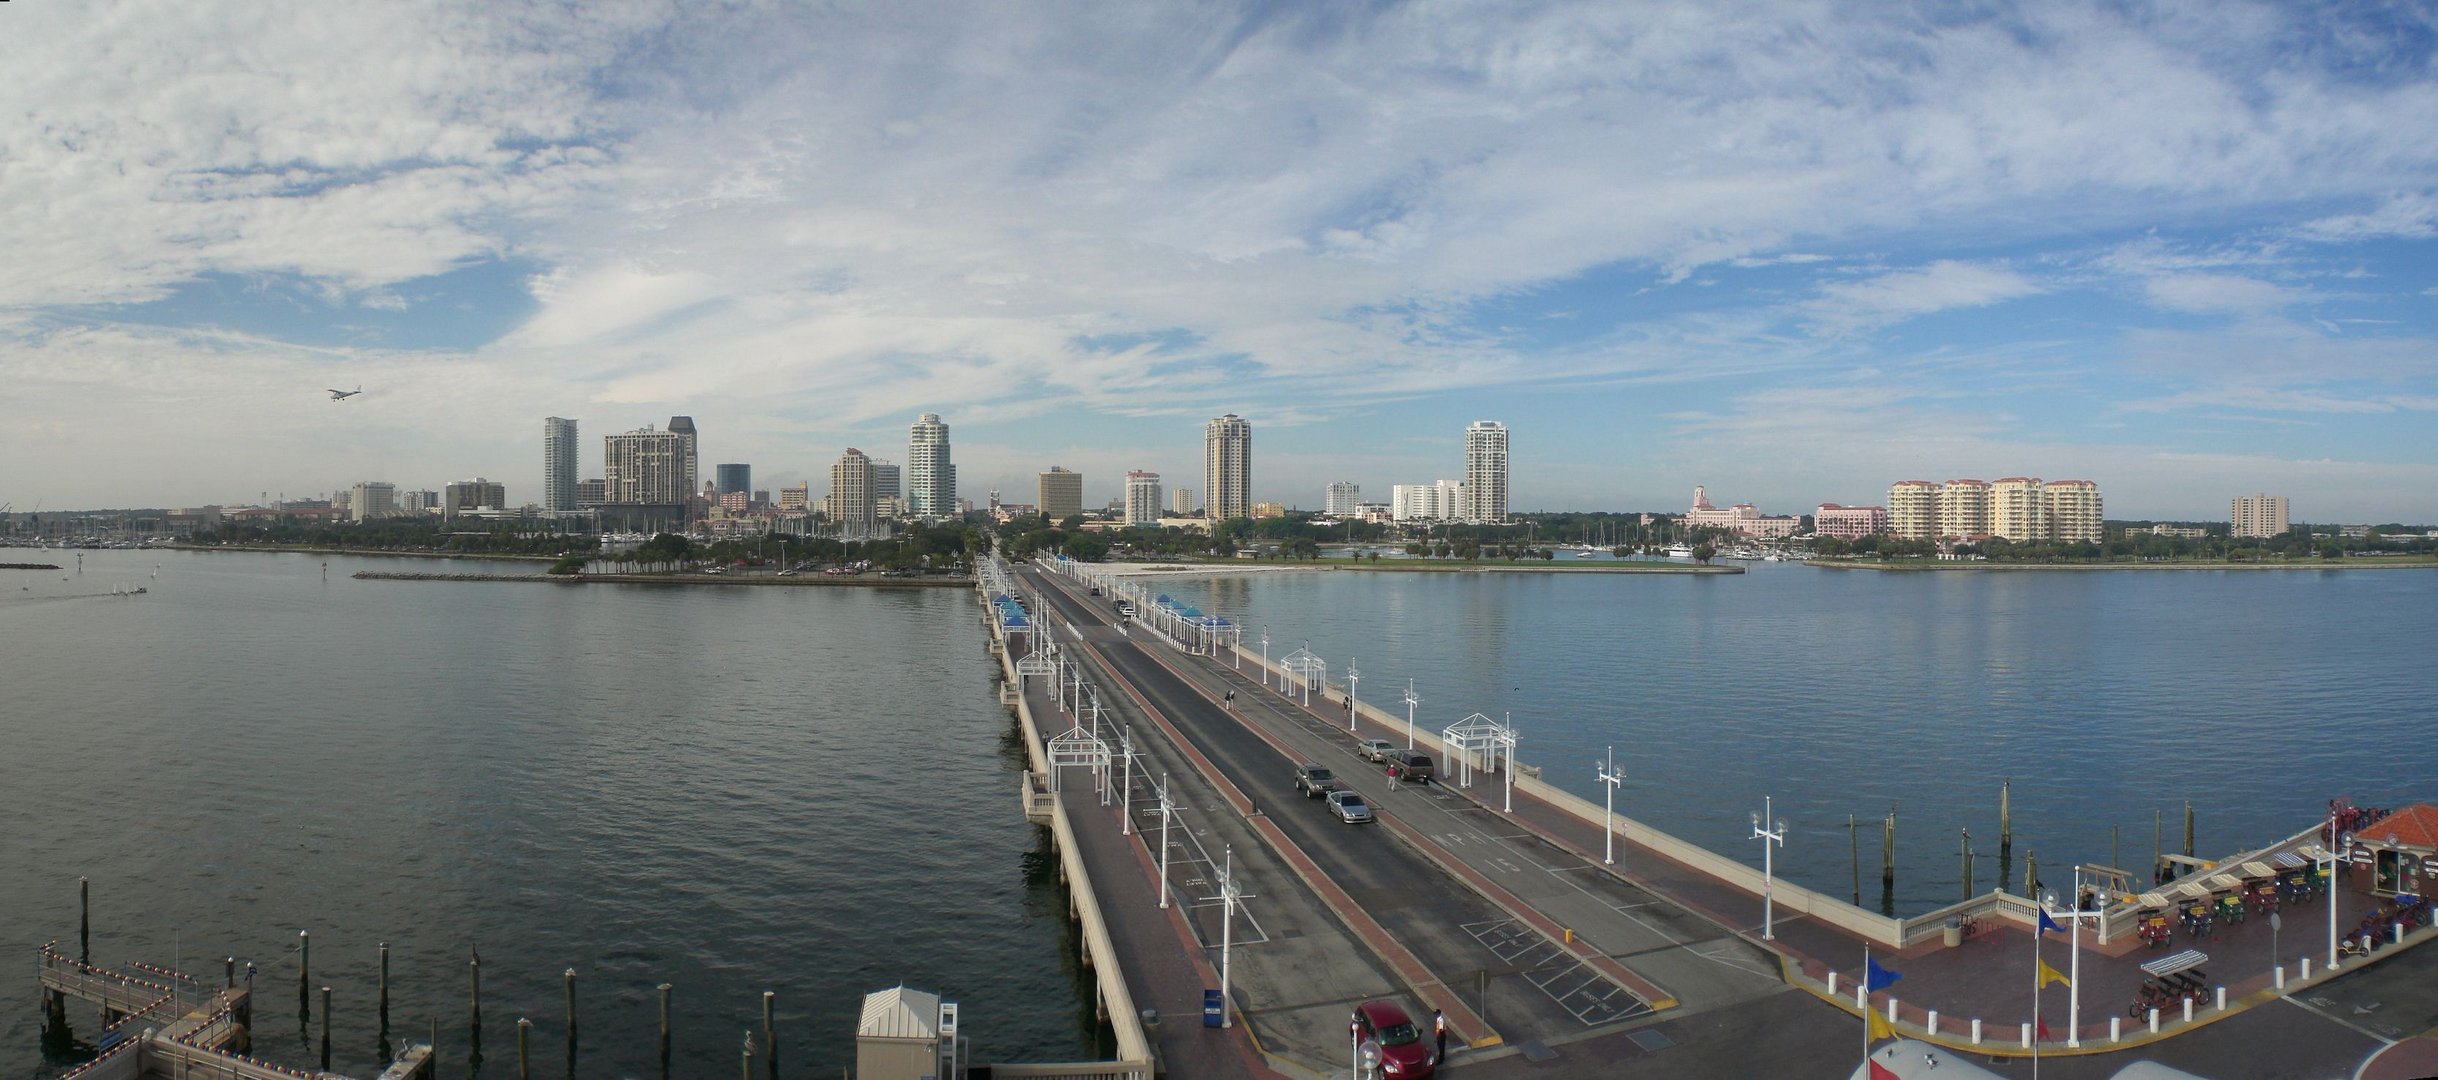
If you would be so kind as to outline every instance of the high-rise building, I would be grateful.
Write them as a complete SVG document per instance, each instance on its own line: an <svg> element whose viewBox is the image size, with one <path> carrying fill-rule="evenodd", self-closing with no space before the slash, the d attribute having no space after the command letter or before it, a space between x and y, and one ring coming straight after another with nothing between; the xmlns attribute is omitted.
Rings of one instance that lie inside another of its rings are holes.
<svg viewBox="0 0 2438 1080"><path fill-rule="evenodd" d="M396 485L386 482L364 482L354 486L349 503L352 520L359 522L392 516L396 513Z"/></svg>
<svg viewBox="0 0 2438 1080"><path fill-rule="evenodd" d="M1198 510L1195 498L1195 489L1188 487L1176 487L1170 494L1170 511L1173 516L1182 517L1193 516Z"/></svg>
<svg viewBox="0 0 2438 1080"><path fill-rule="evenodd" d="M722 498L733 493L745 493L750 499L751 483L751 468L749 464L739 463L723 463L715 466L715 493Z"/></svg>
<svg viewBox="0 0 2438 1080"><path fill-rule="evenodd" d="M1360 486L1355 482L1340 481L1329 484L1325 490L1323 510L1325 514L1334 517L1350 517L1355 514L1360 503Z"/></svg>
<svg viewBox="0 0 2438 1080"><path fill-rule="evenodd" d="M576 507L585 508L598 506L606 501L606 480L597 478L578 481L576 487Z"/></svg>
<svg viewBox="0 0 2438 1080"><path fill-rule="evenodd" d="M1054 465L1049 471L1038 474L1038 507L1053 524L1082 513L1082 474Z"/></svg>
<svg viewBox="0 0 2438 1080"><path fill-rule="evenodd" d="M577 509L578 459L578 424L576 420L549 416L544 422L544 470L542 506L545 511L563 512Z"/></svg>
<svg viewBox="0 0 2438 1080"><path fill-rule="evenodd" d="M1934 539L1938 531L1938 506L1939 484L1924 480L1903 480L1891 486L1888 496L1888 531L1898 539L1921 540Z"/></svg>
<svg viewBox="0 0 2438 1080"><path fill-rule="evenodd" d="M875 458L872 463L873 475L873 487L876 501L891 499L902 499L904 493L901 466L888 460Z"/></svg>
<svg viewBox="0 0 2438 1080"><path fill-rule="evenodd" d="M1990 486L1988 522L1990 534L2014 542L2030 542L2048 540L2052 535L2048 504L2043 483L2038 477L2004 477Z"/></svg>
<svg viewBox="0 0 2438 1080"><path fill-rule="evenodd" d="M1977 537L1991 534L1990 507L1990 483L1977 479L1950 479L1940 486L1938 501L1937 533L1940 537L1953 538Z"/></svg>
<svg viewBox="0 0 2438 1080"><path fill-rule="evenodd" d="M908 484L907 501L909 512L918 519L950 518L957 515L956 472L952 461L948 427L936 413L923 413L911 427L906 479Z"/></svg>
<svg viewBox="0 0 2438 1080"><path fill-rule="evenodd" d="M831 469L832 491L829 505L833 521L845 531L868 530L876 520L876 509L872 484L871 460L857 448L848 448Z"/></svg>
<svg viewBox="0 0 2438 1080"><path fill-rule="evenodd" d="M2016 542L2099 542L2102 536L2102 497L2095 482L2084 480L2043 481L2033 477L2009 477L1993 483L1974 479L1956 479L1940 484L1916 480L1901 481L1890 488L1886 531L1901 539L1950 540L1992 536ZM1826 518L1819 519L1823 535L1829 535Z"/></svg>
<svg viewBox="0 0 2438 1080"><path fill-rule="evenodd" d="M2086 480L2063 480L2046 482L2042 491L2049 521L2049 538L2057 541L2099 543L2103 538L2103 509L2101 495L2095 482Z"/></svg>
<svg viewBox="0 0 2438 1080"><path fill-rule="evenodd" d="M2232 534L2237 537L2267 538L2282 535L2290 530L2288 497L2282 496L2268 496L2264 494L2234 497L2230 504L2230 521Z"/></svg>
<svg viewBox="0 0 2438 1080"><path fill-rule="evenodd" d="M1509 518L1509 431L1501 422L1482 420L1470 424L1465 435L1465 484L1469 504L1464 517L1473 522L1504 524Z"/></svg>
<svg viewBox="0 0 2438 1080"><path fill-rule="evenodd" d="M1157 525L1161 514L1161 478L1158 473L1134 469L1126 474L1124 494L1124 521L1130 526Z"/></svg>
<svg viewBox="0 0 2438 1080"><path fill-rule="evenodd" d="M462 512L483 509L499 509L504 507L506 502L503 484L478 477L468 480L452 482L444 486L440 508L444 516L453 517Z"/></svg>
<svg viewBox="0 0 2438 1080"><path fill-rule="evenodd" d="M799 512L809 509L809 484L781 487L778 492L778 509L782 512Z"/></svg>
<svg viewBox="0 0 2438 1080"><path fill-rule="evenodd" d="M604 437L604 503L682 505L694 498L697 479L692 423L688 417L672 417L669 430L642 429Z"/></svg>
<svg viewBox="0 0 2438 1080"><path fill-rule="evenodd" d="M1251 431L1249 422L1232 413L1208 421L1206 428L1205 467L1205 493L1208 518L1214 523L1250 516L1252 507L1251 490Z"/></svg>

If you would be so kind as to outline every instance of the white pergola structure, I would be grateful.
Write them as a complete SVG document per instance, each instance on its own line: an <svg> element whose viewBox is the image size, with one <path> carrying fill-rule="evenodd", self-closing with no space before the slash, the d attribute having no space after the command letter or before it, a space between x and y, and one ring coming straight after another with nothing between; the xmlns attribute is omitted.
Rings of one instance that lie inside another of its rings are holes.
<svg viewBox="0 0 2438 1080"><path fill-rule="evenodd" d="M1087 766L1091 768L1097 786L1105 796L1107 792L1110 763L1113 756L1106 742L1079 724L1047 742L1046 749L1051 775L1051 790L1058 793L1062 788L1060 777L1064 767Z"/></svg>
<svg viewBox="0 0 2438 1080"><path fill-rule="evenodd" d="M1328 666L1327 662L1307 649L1300 647L1280 660L1280 666L1290 680L1283 689L1292 697L1300 685L1303 704L1310 706L1312 690L1324 686Z"/></svg>
<svg viewBox="0 0 2438 1080"><path fill-rule="evenodd" d="M1509 728L1484 714L1474 713L1442 730L1447 756L1456 769L1459 787L1469 787L1474 773L1489 771L1495 764L1498 752L1513 745L1513 734Z"/></svg>
<svg viewBox="0 0 2438 1080"><path fill-rule="evenodd" d="M1052 676L1056 673L1058 664L1056 657L1057 645L1045 642L1041 647L1030 650L1018 660L1015 666L1019 678Z"/></svg>

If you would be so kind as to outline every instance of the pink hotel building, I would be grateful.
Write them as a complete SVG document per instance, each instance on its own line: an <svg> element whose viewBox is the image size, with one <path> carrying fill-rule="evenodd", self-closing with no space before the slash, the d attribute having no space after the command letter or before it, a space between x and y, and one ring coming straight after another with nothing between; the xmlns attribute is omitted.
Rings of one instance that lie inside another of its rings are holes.
<svg viewBox="0 0 2438 1080"><path fill-rule="evenodd" d="M1845 506L1835 503L1819 504L1815 511L1815 535L1850 540L1863 538L1889 529L1889 510L1881 506Z"/></svg>

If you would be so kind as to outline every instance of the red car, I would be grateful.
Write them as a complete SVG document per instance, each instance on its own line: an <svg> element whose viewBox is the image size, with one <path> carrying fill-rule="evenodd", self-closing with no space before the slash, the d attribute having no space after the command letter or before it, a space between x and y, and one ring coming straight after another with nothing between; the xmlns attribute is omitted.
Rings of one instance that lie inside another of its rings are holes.
<svg viewBox="0 0 2438 1080"><path fill-rule="evenodd" d="M1418 1027L1397 1004L1387 1001L1369 1001L1354 1009L1351 1025L1358 1039L1377 1042L1381 1056L1381 1077L1399 1080L1433 1077L1437 1061L1434 1034Z"/></svg>

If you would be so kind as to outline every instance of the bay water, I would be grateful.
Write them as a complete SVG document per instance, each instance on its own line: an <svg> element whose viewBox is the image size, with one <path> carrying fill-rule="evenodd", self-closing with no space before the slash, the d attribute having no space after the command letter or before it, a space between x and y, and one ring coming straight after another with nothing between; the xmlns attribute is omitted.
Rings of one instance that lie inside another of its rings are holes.
<svg viewBox="0 0 2438 1080"><path fill-rule="evenodd" d="M1897 812L1895 912L1912 915L1962 898L1968 849L1977 892L1998 884L2000 787L2011 780L2013 843L2009 884L2019 893L2031 854L2047 887L2065 895L2073 864L2117 861L2145 875L2157 829L2167 852L2181 851L2184 800L2195 806L2198 853L2218 856L2309 828L2335 796L2378 807L2438 798L2438 570L1877 572L1754 562L1746 574L1709 576L1580 573L1296 571L1155 579L1154 590L1244 625L1246 648L1277 658L1305 646L1328 662L1333 683L1355 666L1361 700L1401 717L1410 679L1419 726L1435 732L1476 712L1515 725L1520 761L1599 805L1598 764L1612 747L1628 778L1616 794L1618 812L1759 867L1751 820L1769 802L1790 827L1775 870L1804 885L1880 908L1881 819Z"/></svg>
<svg viewBox="0 0 2438 1080"><path fill-rule="evenodd" d="M0 572L0 944L0 978L22 989L0 1013L0 1077L56 1076L39 1051L34 948L53 937L76 950L78 877L91 879L95 962L180 964L218 984L224 955L257 964L255 1055L298 1067L318 1063L318 1022L299 1013L298 930L311 930L310 985L333 985L334 1067L363 1077L378 1072L377 943L392 945L391 1041L422 1040L436 1021L447 1076L469 1075L468 957L482 956L484 1072L513 1076L516 1019L532 1018L536 1067L549 1075L658 1076L656 984L674 983L675 1075L729 1075L771 989L787 1075L836 1075L848 1062L863 993L904 983L958 1000L976 1061L1069 1060L1092 1052L1096 1027L1044 832L1023 821L1013 794L1020 765L970 590L604 586L354 581L355 569L534 572L536 565L247 553L12 550L7 561L60 562L63 570ZM577 971L580 1070L567 1069L563 970ZM81 1005L70 1010L82 1038L99 1026Z"/></svg>

